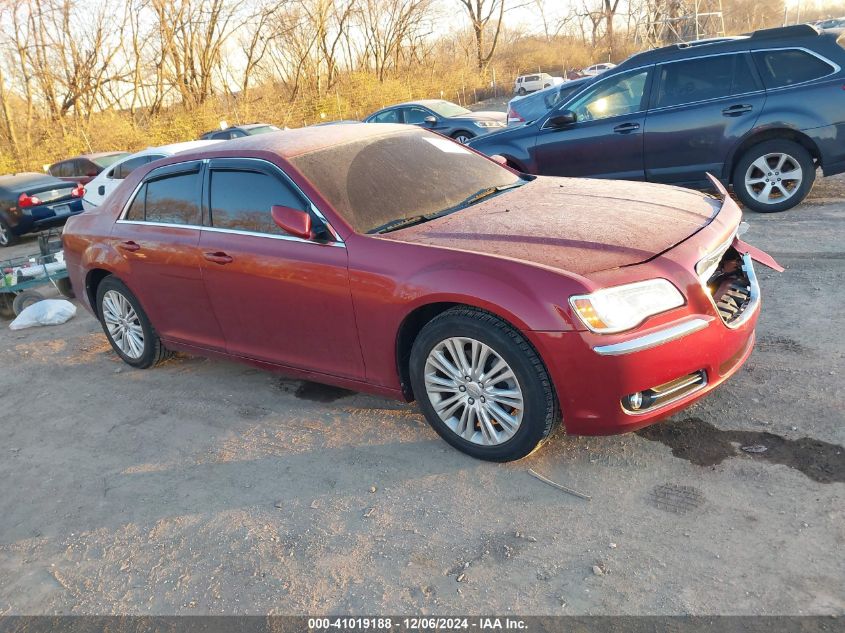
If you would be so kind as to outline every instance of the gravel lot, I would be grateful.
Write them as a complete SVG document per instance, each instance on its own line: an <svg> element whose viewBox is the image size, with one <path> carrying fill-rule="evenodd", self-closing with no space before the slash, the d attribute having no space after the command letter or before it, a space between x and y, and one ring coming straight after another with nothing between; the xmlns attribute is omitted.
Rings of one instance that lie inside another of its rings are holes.
<svg viewBox="0 0 845 633"><path fill-rule="evenodd" d="M771 252L788 270L781 275L759 268L765 298L756 351L740 373L699 405L639 434L601 438L556 437L539 453L518 463L497 466L462 456L439 439L413 406L295 381L235 364L181 356L152 371L132 371L112 353L96 321L82 310L67 325L13 332L0 323L2 399L0 461L0 614L420 613L619 614L845 614L845 445L843 366L845 178L820 181L809 201L791 212L769 216L748 213L749 241ZM593 497L588 501L563 493L528 475L529 468ZM32 239L3 255L37 248ZM738 447L766 445L766 453L748 453Z"/></svg>

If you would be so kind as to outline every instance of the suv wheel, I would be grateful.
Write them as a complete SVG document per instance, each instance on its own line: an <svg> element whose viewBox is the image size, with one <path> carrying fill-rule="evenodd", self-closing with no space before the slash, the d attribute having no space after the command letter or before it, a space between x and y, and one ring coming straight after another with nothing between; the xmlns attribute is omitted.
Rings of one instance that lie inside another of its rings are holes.
<svg viewBox="0 0 845 633"><path fill-rule="evenodd" d="M520 87L518 91L517 92L518 95L523 96L526 94L526 90L524 87Z"/></svg>
<svg viewBox="0 0 845 633"><path fill-rule="evenodd" d="M164 347L150 321L134 294L119 280L114 277L108 277L99 284L97 291L97 305L103 329L114 351L128 364L136 368L145 369L153 366L169 357L170 353Z"/></svg>
<svg viewBox="0 0 845 633"><path fill-rule="evenodd" d="M452 136L453 139L462 144L467 144L475 136L470 133L462 130L454 133Z"/></svg>
<svg viewBox="0 0 845 633"><path fill-rule="evenodd" d="M476 458L501 462L522 458L540 446L550 434L559 418L557 401L547 370L534 349L518 331L491 314L470 308L453 308L436 317L423 328L413 345L410 361L410 377L414 393L426 418L437 433L453 446Z"/></svg>
<svg viewBox="0 0 845 633"><path fill-rule="evenodd" d="M802 202L812 187L815 177L815 166L811 155L803 146L792 141L776 139L757 144L745 152L734 169L733 182L735 193L748 208L760 212L780 212L791 208Z"/></svg>

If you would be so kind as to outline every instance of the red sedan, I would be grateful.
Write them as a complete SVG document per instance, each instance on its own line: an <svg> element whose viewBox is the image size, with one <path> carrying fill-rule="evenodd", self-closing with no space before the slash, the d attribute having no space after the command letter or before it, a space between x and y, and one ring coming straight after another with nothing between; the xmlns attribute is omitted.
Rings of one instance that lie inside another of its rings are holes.
<svg viewBox="0 0 845 633"><path fill-rule="evenodd" d="M610 434L638 429L691 404L731 376L751 353L761 298L751 259L768 257L737 239L741 213L732 200L659 185L536 177L519 174L448 139L423 130L393 125L350 125L299 129L226 142L202 151L165 158L133 172L101 207L71 219L64 233L66 258L74 287L100 321L116 353L132 367L149 368L173 350L232 358L306 379L407 400L416 399L433 428L454 447L479 458L502 461L525 457L546 439L561 419L570 434Z"/></svg>

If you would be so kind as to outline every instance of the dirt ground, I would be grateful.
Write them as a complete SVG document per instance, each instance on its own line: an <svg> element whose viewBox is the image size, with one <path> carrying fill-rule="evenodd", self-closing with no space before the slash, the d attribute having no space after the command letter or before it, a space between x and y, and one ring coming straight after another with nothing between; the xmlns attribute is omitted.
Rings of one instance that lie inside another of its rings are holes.
<svg viewBox="0 0 845 633"><path fill-rule="evenodd" d="M845 178L820 181L808 203L781 215L745 214L751 228L745 239L771 252L788 269L782 275L760 269L764 300L756 350L743 370L699 405L637 435L579 439L560 432L540 452L518 463L497 465L476 461L451 449L430 429L414 406L294 381L232 363L180 357L153 371L130 370L112 353L96 321L84 311L62 326L13 332L0 322L0 614L432 613L613 614L845 614L845 452L843 339ZM529 469L593 497L589 501L561 492L530 476ZM35 249L31 239L13 252ZM762 454L741 450L765 445Z"/></svg>

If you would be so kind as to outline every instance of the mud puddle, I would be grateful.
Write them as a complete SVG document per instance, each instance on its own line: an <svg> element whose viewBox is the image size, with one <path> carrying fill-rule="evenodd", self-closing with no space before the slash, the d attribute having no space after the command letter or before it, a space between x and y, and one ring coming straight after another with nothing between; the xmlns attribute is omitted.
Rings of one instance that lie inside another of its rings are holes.
<svg viewBox="0 0 845 633"><path fill-rule="evenodd" d="M673 456L683 459L700 466L710 466L718 464L728 458L740 456L784 465L797 470L815 481L822 483L845 482L845 447L806 437L792 440L768 432L723 430L698 418L689 418L680 421L655 424L636 432L640 437L661 443L671 448Z"/></svg>

